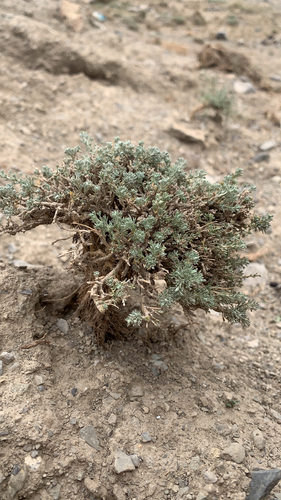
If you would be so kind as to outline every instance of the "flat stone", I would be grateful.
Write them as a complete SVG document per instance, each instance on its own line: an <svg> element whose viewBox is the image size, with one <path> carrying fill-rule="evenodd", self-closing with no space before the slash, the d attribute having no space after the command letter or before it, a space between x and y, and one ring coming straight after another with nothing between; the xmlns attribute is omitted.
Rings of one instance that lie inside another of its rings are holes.
<svg viewBox="0 0 281 500"><path fill-rule="evenodd" d="M207 470L204 474L204 479L207 483L211 483L213 484L217 482L218 478L214 472Z"/></svg>
<svg viewBox="0 0 281 500"><path fill-rule="evenodd" d="M35 384L38 386L43 384L44 383L43 378L42 376L36 375L34 377Z"/></svg>
<svg viewBox="0 0 281 500"><path fill-rule="evenodd" d="M8 494L9 498L13 499L22 488L27 477L27 473L26 468L25 466L22 466L19 471L16 475L12 474L11 475L9 479L8 486Z"/></svg>
<svg viewBox="0 0 281 500"><path fill-rule="evenodd" d="M259 347L259 340L257 339L255 339L251 341L248 341L248 347L252 348L256 348Z"/></svg>
<svg viewBox="0 0 281 500"><path fill-rule="evenodd" d="M254 442L256 446L259 450L263 450L265 446L265 440L262 433L259 429L255 429L252 433L251 437Z"/></svg>
<svg viewBox="0 0 281 500"><path fill-rule="evenodd" d="M97 437L96 432L93 426L91 425L83 427L80 431L80 437L89 445L97 450L100 450L99 443L99 441Z"/></svg>
<svg viewBox="0 0 281 500"><path fill-rule="evenodd" d="M88 491L93 494L96 499L96 497L101 498L107 498L108 494L106 489L101 483L98 479L91 479L87 476L84 480L84 484ZM77 477L78 481L82 481L82 476L81 479Z"/></svg>
<svg viewBox="0 0 281 500"><path fill-rule="evenodd" d="M150 483L148 487L147 494L148 497L153 496L156 490L156 484L154 483Z"/></svg>
<svg viewBox="0 0 281 500"><path fill-rule="evenodd" d="M195 456L193 457L192 457L189 464L189 468L192 470L198 470L200 465L199 466L200 462L200 458L199 456Z"/></svg>
<svg viewBox="0 0 281 500"><path fill-rule="evenodd" d="M112 398L116 400L120 398L121 396L121 394L119 393L111 392L109 393Z"/></svg>
<svg viewBox="0 0 281 500"><path fill-rule="evenodd" d="M143 390L141 386L133 386L131 390L131 396L136 397L142 397L144 394Z"/></svg>
<svg viewBox="0 0 281 500"><path fill-rule="evenodd" d="M277 146L277 142L273 140L269 140L267 141L266 141L258 148L262 151L267 151L272 149Z"/></svg>
<svg viewBox="0 0 281 500"><path fill-rule="evenodd" d="M277 410L272 409L271 408L270 413L273 417L273 418L277 420L278 423L281 423L281 414L276 411Z"/></svg>
<svg viewBox="0 0 281 500"><path fill-rule="evenodd" d="M201 492L200 491L196 497L196 500L203 500L207 499L208 495L205 494Z"/></svg>
<svg viewBox="0 0 281 500"><path fill-rule="evenodd" d="M148 442L152 441L152 439L149 433L147 432L145 432L141 434L141 438L142 442Z"/></svg>
<svg viewBox="0 0 281 500"><path fill-rule="evenodd" d="M239 94L246 94L255 93L256 91L252 83L248 82L244 82L240 80L235 80L233 86L235 92Z"/></svg>
<svg viewBox="0 0 281 500"><path fill-rule="evenodd" d="M260 470L252 472L252 479L250 483L250 490L246 500L265 500L274 487L277 485L281 478L281 469L273 469L271 470Z"/></svg>
<svg viewBox="0 0 281 500"><path fill-rule="evenodd" d="M18 368L19 368L20 365L19 362L16 362L14 363L10 366L8 368L9 371L14 371Z"/></svg>
<svg viewBox="0 0 281 500"><path fill-rule="evenodd" d="M239 443L232 443L231 445L226 448L222 451L220 457L226 460L232 461L238 464L242 463L245 458L245 450L241 444Z"/></svg>
<svg viewBox="0 0 281 500"><path fill-rule="evenodd" d="M269 76L270 80L278 82L281 82L281 75L275 74Z"/></svg>
<svg viewBox="0 0 281 500"><path fill-rule="evenodd" d="M119 500L126 500L127 498L127 497L123 490L119 484L114 484L113 489L114 499Z"/></svg>
<svg viewBox="0 0 281 500"><path fill-rule="evenodd" d="M189 489L189 487L187 486L185 487L180 487L179 489L175 500L180 500L188 493Z"/></svg>
<svg viewBox="0 0 281 500"><path fill-rule="evenodd" d="M111 413L108 419L108 423L111 424L115 424L117 420L117 418L115 414Z"/></svg>
<svg viewBox="0 0 281 500"><path fill-rule="evenodd" d="M189 129L181 125L177 124L173 124L169 129L168 132L169 134L177 139L182 142L199 144L204 147L206 147L205 140L206 139L204 131L196 129Z"/></svg>
<svg viewBox="0 0 281 500"><path fill-rule="evenodd" d="M57 322L57 326L62 333L67 334L69 330L69 326L66 320L65 320L61 318Z"/></svg>
<svg viewBox="0 0 281 500"><path fill-rule="evenodd" d="M260 153L259 153L253 157L252 156L252 161L256 163L267 162L269 161L270 157L270 155L268 153L264 152Z"/></svg>
<svg viewBox="0 0 281 500"><path fill-rule="evenodd" d="M12 362L15 358L14 355L8 352L3 351L0 355L0 359L4 364L8 364Z"/></svg>
<svg viewBox="0 0 281 500"><path fill-rule="evenodd" d="M126 471L130 471L135 470L135 467L132 460L130 456L126 455L124 452L119 449L118 450L115 455L115 471L119 474Z"/></svg>
<svg viewBox="0 0 281 500"><path fill-rule="evenodd" d="M54 486L55 487L50 488L49 493L51 497L55 500L58 500L60 498L60 494L61 486L58 484Z"/></svg>

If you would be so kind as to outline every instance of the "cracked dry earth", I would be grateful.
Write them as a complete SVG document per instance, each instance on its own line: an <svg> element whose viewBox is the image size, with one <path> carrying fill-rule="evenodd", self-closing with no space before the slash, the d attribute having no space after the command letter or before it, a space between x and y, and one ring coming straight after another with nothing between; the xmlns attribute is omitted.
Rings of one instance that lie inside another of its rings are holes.
<svg viewBox="0 0 281 500"><path fill-rule="evenodd" d="M74 302L65 298L76 290L77 279L68 268L67 252L69 241L51 242L68 236L59 228L51 226L13 237L2 235L0 241L1 267L0 383L0 498L4 499L189 500L218 499L245 500L253 468L272 469L281 467L281 414L280 393L281 343L280 292L281 256L280 245L281 189L280 106L281 76L280 44L281 10L279 1L153 1L145 5L137 2L77 0L73 3L50 0L22 1L2 0L0 18L0 163L3 170L27 173L45 164L53 166L61 159L65 148L77 144L79 131L86 130L98 141L112 141L116 136L167 150L175 161L180 155L187 160L187 169L203 168L213 182L243 166L243 181L256 183L256 211L274 215L271 231L265 235L255 234L246 242L251 272L259 272L260 278L245 280L245 291L260 303L260 309L251 315L251 326L247 329L223 323L219 316L197 312L195 324L187 326L179 308L172 311L177 334L156 339L138 332L133 340L112 340L102 349L96 345L94 332L74 315ZM218 43L225 51L242 53L263 78L258 84L234 67L225 73L222 67L200 68L197 54L208 44L215 48ZM208 108L194 112L202 102L202 92L214 78L218 88L224 86L234 102L229 118ZM281 488L278 484L267 498L281 499ZM217 42L216 35L223 27L226 39Z"/></svg>

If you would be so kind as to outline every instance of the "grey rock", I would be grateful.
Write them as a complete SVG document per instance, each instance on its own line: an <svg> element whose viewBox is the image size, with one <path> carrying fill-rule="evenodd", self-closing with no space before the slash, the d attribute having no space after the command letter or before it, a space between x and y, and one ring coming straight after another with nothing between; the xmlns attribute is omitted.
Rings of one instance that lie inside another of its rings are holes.
<svg viewBox="0 0 281 500"><path fill-rule="evenodd" d="M143 393L143 388L140 386L133 386L131 390L131 396L135 397L139 397L143 396L144 392Z"/></svg>
<svg viewBox="0 0 281 500"><path fill-rule="evenodd" d="M0 376L2 376L3 372L3 362L4 361L0 360Z"/></svg>
<svg viewBox="0 0 281 500"><path fill-rule="evenodd" d="M180 487L178 492L176 496L176 500L180 500L188 493L189 489L189 487L187 486L185 487Z"/></svg>
<svg viewBox="0 0 281 500"><path fill-rule="evenodd" d="M14 355L8 352L3 351L0 355L0 360L3 361L4 364L8 364L11 363L15 359Z"/></svg>
<svg viewBox="0 0 281 500"><path fill-rule="evenodd" d="M239 94L246 94L255 93L256 91L252 83L248 82L244 82L240 80L235 80L233 85L234 89L235 92Z"/></svg>
<svg viewBox="0 0 281 500"><path fill-rule="evenodd" d="M277 410L272 409L271 408L270 413L273 417L274 418L276 419L278 423L281 423L281 414L276 411Z"/></svg>
<svg viewBox="0 0 281 500"><path fill-rule="evenodd" d="M199 456L196 456L192 457L190 462L189 464L189 468L192 470L198 470L200 465L200 458Z"/></svg>
<svg viewBox="0 0 281 500"><path fill-rule="evenodd" d="M50 496L55 500L58 500L60 498L60 494L61 486L58 484L56 484L56 485L52 487L49 491Z"/></svg>
<svg viewBox="0 0 281 500"><path fill-rule="evenodd" d="M92 447L96 449L96 450L100 450L99 443L99 441L97 437L96 432L93 426L91 425L83 427L80 431L80 437L88 444Z"/></svg>
<svg viewBox="0 0 281 500"><path fill-rule="evenodd" d="M8 497L12 499L16 496L16 495L22 488L27 477L27 473L26 468L25 466L22 466L18 473L16 475L12 474L11 475L9 479L8 486Z"/></svg>
<svg viewBox="0 0 281 500"><path fill-rule="evenodd" d="M33 449L33 445L32 444L28 444L24 446L23 449L25 452L29 452Z"/></svg>
<svg viewBox="0 0 281 500"><path fill-rule="evenodd" d="M13 243L10 243L8 246L8 252L11 253L16 253L18 249L17 248Z"/></svg>
<svg viewBox="0 0 281 500"><path fill-rule="evenodd" d="M19 292L20 293L24 295L32 295L32 290L28 289L24 289Z"/></svg>
<svg viewBox="0 0 281 500"><path fill-rule="evenodd" d="M271 470L260 470L252 472L252 478L250 484L250 490L246 500L265 500L274 487L277 485L281 478L281 469L273 469Z"/></svg>
<svg viewBox="0 0 281 500"><path fill-rule="evenodd" d="M76 425L77 421L76 418L71 418L70 421L71 426L72 425Z"/></svg>
<svg viewBox="0 0 281 500"><path fill-rule="evenodd" d="M207 499L208 495L205 494L201 492L199 492L196 498L196 500L203 500Z"/></svg>
<svg viewBox="0 0 281 500"><path fill-rule="evenodd" d="M39 375L35 375L34 378L35 383L38 387L38 385L42 385L44 382L43 377Z"/></svg>
<svg viewBox="0 0 281 500"><path fill-rule="evenodd" d="M69 326L67 321L61 318L57 322L57 326L62 333L67 334L69 330Z"/></svg>
<svg viewBox="0 0 281 500"><path fill-rule="evenodd" d="M260 163L265 161L269 161L270 157L270 155L268 153L264 152L260 153L259 153L253 157L252 156L252 160L256 163Z"/></svg>
<svg viewBox="0 0 281 500"><path fill-rule="evenodd" d="M139 455L133 454L135 455L130 455L130 457L134 465L134 466L138 468L140 464L140 460L138 456Z"/></svg>
<svg viewBox="0 0 281 500"><path fill-rule="evenodd" d="M241 444L239 443L232 443L231 445L224 449L221 453L221 458L232 461L238 464L242 463L245 458L245 450Z"/></svg>
<svg viewBox="0 0 281 500"><path fill-rule="evenodd" d="M262 151L267 151L272 149L277 146L277 142L273 140L269 140L267 141L266 141L258 148Z"/></svg>
<svg viewBox="0 0 281 500"><path fill-rule="evenodd" d="M141 438L142 442L148 442L152 441L152 439L149 433L147 432L145 432L141 434Z"/></svg>
<svg viewBox="0 0 281 500"><path fill-rule="evenodd" d="M34 458L37 456L38 456L38 451L37 450L33 450L31 453L31 457Z"/></svg>
<svg viewBox="0 0 281 500"><path fill-rule="evenodd" d="M278 82L281 82L281 76L277 74L270 75L270 80Z"/></svg>
<svg viewBox="0 0 281 500"><path fill-rule="evenodd" d="M216 39L219 40L227 40L227 36L226 31L225 29L220 29L216 34Z"/></svg>
<svg viewBox="0 0 281 500"><path fill-rule="evenodd" d="M162 356L160 356L157 354L153 354L152 356L152 360L155 361L160 361L162 358Z"/></svg>
<svg viewBox="0 0 281 500"><path fill-rule="evenodd" d="M33 266L25 261L17 259L15 259L14 261L13 259L13 263L15 267L22 268L33 267Z"/></svg>
<svg viewBox="0 0 281 500"><path fill-rule="evenodd" d="M255 429L252 433L252 439L254 442L256 446L259 450L262 450L264 448L265 444L265 440L262 433L259 429Z"/></svg>
<svg viewBox="0 0 281 500"><path fill-rule="evenodd" d="M204 480L208 483L209 483L213 484L217 482L218 478L214 472L207 470L204 475Z"/></svg>
<svg viewBox="0 0 281 500"><path fill-rule="evenodd" d="M8 369L10 370L8 371L14 371L18 368L19 368L20 365L19 362L17 362L13 363L11 366L10 365Z"/></svg>
<svg viewBox="0 0 281 500"><path fill-rule="evenodd" d="M130 471L135 470L135 466L130 456L127 455L119 449L118 450L115 455L115 463L114 468L115 466L115 471L119 474L126 471Z"/></svg>
<svg viewBox="0 0 281 500"><path fill-rule="evenodd" d="M42 392L46 389L45 388L43 385L39 385L38 388L39 391Z"/></svg>
<svg viewBox="0 0 281 500"><path fill-rule="evenodd" d="M21 468L17 463L13 468L12 473L15 477L19 472L20 472Z"/></svg>
<svg viewBox="0 0 281 500"><path fill-rule="evenodd" d="M162 361L153 361L152 371L155 376L159 375L167 370L168 370L168 366Z"/></svg>

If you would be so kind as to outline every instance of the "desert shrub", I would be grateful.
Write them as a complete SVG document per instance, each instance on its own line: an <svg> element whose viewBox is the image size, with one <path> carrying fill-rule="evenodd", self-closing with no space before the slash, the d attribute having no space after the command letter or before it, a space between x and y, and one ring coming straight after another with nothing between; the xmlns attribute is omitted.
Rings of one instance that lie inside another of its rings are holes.
<svg viewBox="0 0 281 500"><path fill-rule="evenodd" d="M228 117L232 113L234 100L232 95L229 90L225 85L219 85L217 79L213 78L205 83L205 87L202 93L202 95L205 106L209 106L218 111L222 114Z"/></svg>
<svg viewBox="0 0 281 500"><path fill-rule="evenodd" d="M2 230L12 235L46 224L56 223L61 227L73 230L72 265L75 272L83 274L84 280L79 292L78 308L95 327L98 337L102 340L109 330L123 332L144 322L158 323L174 303L179 303L189 317L198 309L218 311L226 321L248 325L247 311L256 309L258 304L238 290L243 284L243 271L249 261L239 254L244 248L243 238L253 231L267 231L272 216L260 216L252 213L254 204L251 194L253 186L239 186L237 181L241 173L241 169L225 177L221 182L212 184L207 180L203 171L187 172L183 158L173 164L168 154L154 147L146 149L141 141L136 147L129 141L124 142L116 138L114 144L92 145L92 140L85 132L80 136L87 150L82 155L79 146L66 149L64 160L53 169L46 166L30 175L7 174L2 171L1 176L6 182L0 189L0 208L8 220ZM128 310L126 300L134 292L138 297L135 306ZM159 289L159 278L165 286Z"/></svg>

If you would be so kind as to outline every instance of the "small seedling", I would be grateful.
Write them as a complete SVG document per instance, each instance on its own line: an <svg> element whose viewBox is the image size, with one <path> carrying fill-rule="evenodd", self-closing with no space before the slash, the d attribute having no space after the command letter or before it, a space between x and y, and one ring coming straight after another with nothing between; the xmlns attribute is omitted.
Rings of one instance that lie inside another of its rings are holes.
<svg viewBox="0 0 281 500"><path fill-rule="evenodd" d="M225 402L226 409L227 408L233 408L241 401L231 399L227 399Z"/></svg>

